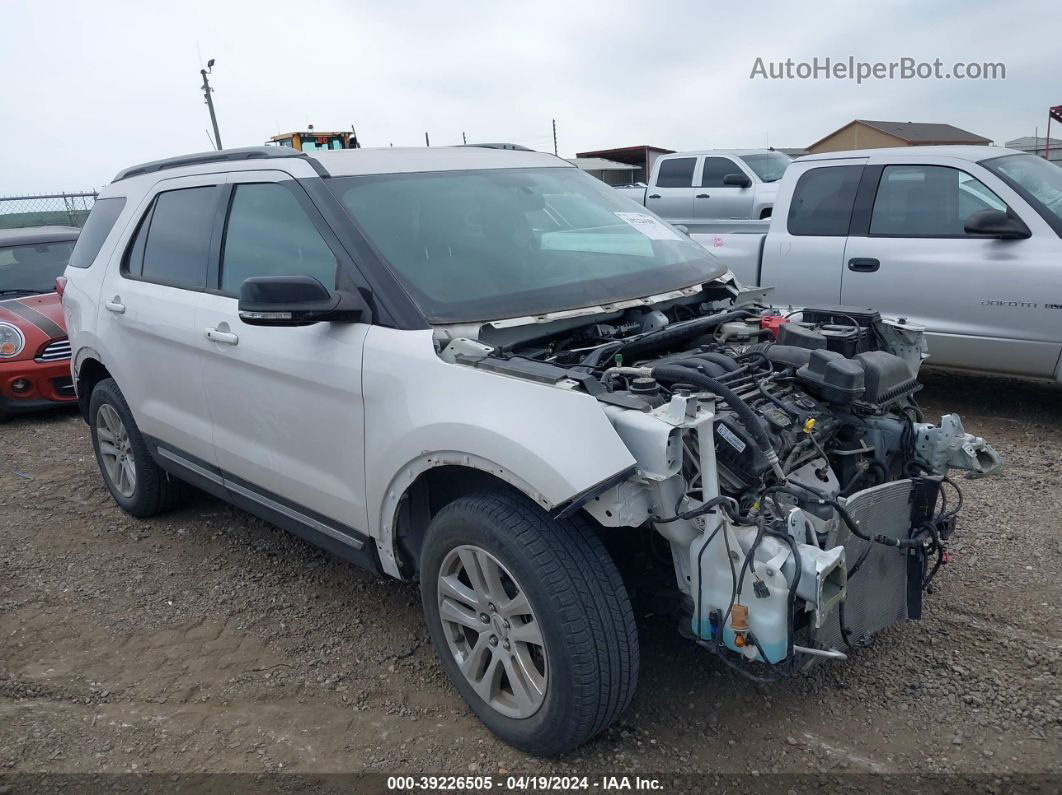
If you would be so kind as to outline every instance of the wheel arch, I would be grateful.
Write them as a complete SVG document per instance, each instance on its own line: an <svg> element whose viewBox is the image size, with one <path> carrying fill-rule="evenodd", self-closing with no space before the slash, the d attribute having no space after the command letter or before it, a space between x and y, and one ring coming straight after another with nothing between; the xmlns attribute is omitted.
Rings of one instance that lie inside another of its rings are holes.
<svg viewBox="0 0 1062 795"><path fill-rule="evenodd" d="M93 389L100 381L112 377L96 351L86 348L79 352L73 369L75 390L78 398L79 409L85 421L89 422L89 403Z"/></svg>
<svg viewBox="0 0 1062 795"><path fill-rule="evenodd" d="M393 477L385 492L381 509L378 540L381 562L388 573L404 579L416 577L419 571L419 550L427 527L433 516L446 505L463 496L480 491L500 489L518 493L546 510L554 509L554 503L524 479L504 466L481 456L457 451L440 451L420 456L411 461Z"/></svg>

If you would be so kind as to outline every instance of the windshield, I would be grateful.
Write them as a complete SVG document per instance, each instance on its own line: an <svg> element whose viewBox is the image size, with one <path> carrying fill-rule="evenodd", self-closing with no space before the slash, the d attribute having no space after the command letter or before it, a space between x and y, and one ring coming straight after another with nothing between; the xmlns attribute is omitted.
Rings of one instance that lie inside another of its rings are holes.
<svg viewBox="0 0 1062 795"><path fill-rule="evenodd" d="M481 321L573 309L647 296L705 282L725 272L725 268L707 251L607 185L576 168L545 168L476 170L334 178L328 181L368 240L397 274L429 321L441 323Z"/></svg>
<svg viewBox="0 0 1062 795"><path fill-rule="evenodd" d="M781 179L792 158L781 152L764 153L739 156L756 174L762 182L773 182Z"/></svg>
<svg viewBox="0 0 1062 795"><path fill-rule="evenodd" d="M1037 156L1028 154L1017 154L982 161L981 164L1001 178L1028 201L1056 232L1062 237L1062 168Z"/></svg>
<svg viewBox="0 0 1062 795"><path fill-rule="evenodd" d="M0 295L46 293L55 291L55 279L63 274L75 242L74 240L15 246L0 247Z"/></svg>

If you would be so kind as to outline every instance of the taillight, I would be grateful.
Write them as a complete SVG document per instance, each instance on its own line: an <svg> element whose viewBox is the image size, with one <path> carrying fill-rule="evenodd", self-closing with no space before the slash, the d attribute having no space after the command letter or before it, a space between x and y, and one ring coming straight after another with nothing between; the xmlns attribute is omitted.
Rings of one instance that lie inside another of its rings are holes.
<svg viewBox="0 0 1062 795"><path fill-rule="evenodd" d="M62 299L67 283L67 278L64 276L60 276L56 278L55 283L56 291L61 300Z"/></svg>

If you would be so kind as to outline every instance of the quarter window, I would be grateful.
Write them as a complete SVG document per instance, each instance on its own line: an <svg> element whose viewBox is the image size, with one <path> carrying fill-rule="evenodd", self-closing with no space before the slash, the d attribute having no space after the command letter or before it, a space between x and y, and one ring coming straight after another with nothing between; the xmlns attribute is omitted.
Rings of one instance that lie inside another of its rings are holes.
<svg viewBox="0 0 1062 795"><path fill-rule="evenodd" d="M724 179L727 175L736 174L740 175L744 173L731 159L718 157L706 157L703 169L701 187L724 187Z"/></svg>
<svg viewBox="0 0 1062 795"><path fill-rule="evenodd" d="M863 170L863 166L830 166L811 169L800 176L791 199L787 227L790 234L805 236L847 236L857 189Z"/></svg>
<svg viewBox="0 0 1062 795"><path fill-rule="evenodd" d="M293 193L282 185L274 183L239 184L235 189L230 208L222 254L221 288L224 293L238 294L244 279L257 276L311 276L327 288L335 290L338 264L336 258Z"/></svg>
<svg viewBox="0 0 1062 795"><path fill-rule="evenodd" d="M93 263L126 203L126 199L121 197L96 199L70 257L69 266L79 268L89 268Z"/></svg>
<svg viewBox="0 0 1062 795"><path fill-rule="evenodd" d="M129 274L155 283L186 289L203 290L206 285L210 239L218 193L216 185L167 191L157 196L150 214L142 221L129 253L126 269Z"/></svg>
<svg viewBox="0 0 1062 795"><path fill-rule="evenodd" d="M961 170L942 166L916 165L885 166L879 183L871 218L870 235L926 237L952 237L965 235L964 227L967 219L975 212L988 209L1006 211L1007 205L980 181Z"/></svg>
<svg viewBox="0 0 1062 795"><path fill-rule="evenodd" d="M697 158L674 158L661 161L657 177L656 187L692 187L694 169Z"/></svg>

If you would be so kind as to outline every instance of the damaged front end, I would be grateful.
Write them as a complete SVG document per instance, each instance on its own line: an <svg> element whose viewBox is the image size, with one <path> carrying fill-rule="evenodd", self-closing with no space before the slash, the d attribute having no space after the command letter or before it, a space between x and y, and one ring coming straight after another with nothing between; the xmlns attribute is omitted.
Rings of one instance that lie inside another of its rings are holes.
<svg viewBox="0 0 1062 795"><path fill-rule="evenodd" d="M922 595L947 559L947 546L962 501L958 486L946 475L950 466L985 473L997 470L1002 459L983 439L966 434L957 415L946 415L936 426L926 421L915 399L925 344L921 328L885 320L870 309L819 306L786 316L757 303L736 304L737 293L716 284L658 303L539 324L533 333L520 326L485 327L473 338L450 339L440 346L443 359L593 395L637 463L637 474L580 498L566 510L584 509L605 527L649 527L666 539L689 634L728 664L754 678L778 679L825 657L844 658L844 651L898 620L921 617Z"/></svg>

